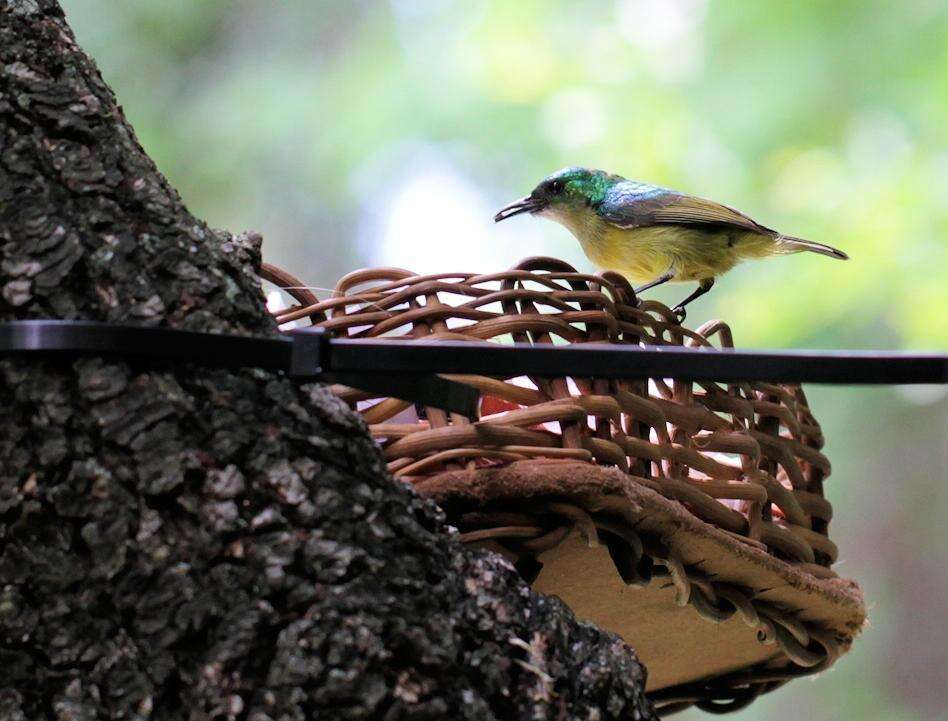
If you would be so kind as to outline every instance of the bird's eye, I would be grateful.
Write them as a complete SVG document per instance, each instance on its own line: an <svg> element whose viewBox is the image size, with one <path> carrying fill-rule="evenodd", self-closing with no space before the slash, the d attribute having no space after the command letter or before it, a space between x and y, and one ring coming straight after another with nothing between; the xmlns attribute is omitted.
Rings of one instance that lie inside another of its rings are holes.
<svg viewBox="0 0 948 721"><path fill-rule="evenodd" d="M565 182L561 179L552 180L549 184L549 193L556 195L562 193L565 188Z"/></svg>

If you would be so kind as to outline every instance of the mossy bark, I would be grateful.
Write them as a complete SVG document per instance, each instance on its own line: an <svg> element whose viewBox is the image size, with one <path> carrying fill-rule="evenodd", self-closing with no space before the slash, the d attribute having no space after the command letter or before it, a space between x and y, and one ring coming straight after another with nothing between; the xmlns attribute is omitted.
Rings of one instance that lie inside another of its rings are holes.
<svg viewBox="0 0 948 721"><path fill-rule="evenodd" d="M327 719L652 718L643 690L643 671L631 649L617 638L576 620L560 602L534 594L498 557L464 550L437 508L391 479L361 421L320 385L298 385L275 373L129 363L114 359L48 360L6 359L0 370L0 719ZM252 334L274 333L259 286L260 237L211 229L188 210L139 145L111 91L76 42L54 0L0 0L0 321L31 318L89 319Z"/></svg>

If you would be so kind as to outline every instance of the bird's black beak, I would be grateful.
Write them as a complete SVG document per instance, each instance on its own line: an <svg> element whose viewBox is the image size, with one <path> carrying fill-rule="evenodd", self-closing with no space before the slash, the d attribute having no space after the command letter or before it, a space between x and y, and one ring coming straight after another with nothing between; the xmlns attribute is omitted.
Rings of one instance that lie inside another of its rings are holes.
<svg viewBox="0 0 948 721"><path fill-rule="evenodd" d="M519 199L506 206L496 213L494 217L494 222L499 222L519 214L527 212L533 213L543 209L546 205L546 202L531 195Z"/></svg>

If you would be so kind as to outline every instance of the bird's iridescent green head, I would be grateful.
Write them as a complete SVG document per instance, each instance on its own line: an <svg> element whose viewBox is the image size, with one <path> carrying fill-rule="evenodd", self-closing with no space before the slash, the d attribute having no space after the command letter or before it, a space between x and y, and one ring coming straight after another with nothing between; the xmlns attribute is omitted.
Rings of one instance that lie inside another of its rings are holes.
<svg viewBox="0 0 948 721"><path fill-rule="evenodd" d="M498 222L522 213L559 215L563 213L575 212L585 208L595 208L601 203L610 187L624 178L597 170L579 167L570 167L557 171L539 183L530 194L504 207L493 218Z"/></svg>

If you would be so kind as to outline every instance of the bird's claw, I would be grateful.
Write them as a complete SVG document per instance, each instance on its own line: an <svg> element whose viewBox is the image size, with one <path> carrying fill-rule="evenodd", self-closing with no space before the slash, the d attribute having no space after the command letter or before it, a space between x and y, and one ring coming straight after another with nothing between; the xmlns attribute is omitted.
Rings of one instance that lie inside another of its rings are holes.
<svg viewBox="0 0 948 721"><path fill-rule="evenodd" d="M672 312L676 317L679 324L683 323L687 317L687 312L683 306L677 306L672 309Z"/></svg>

